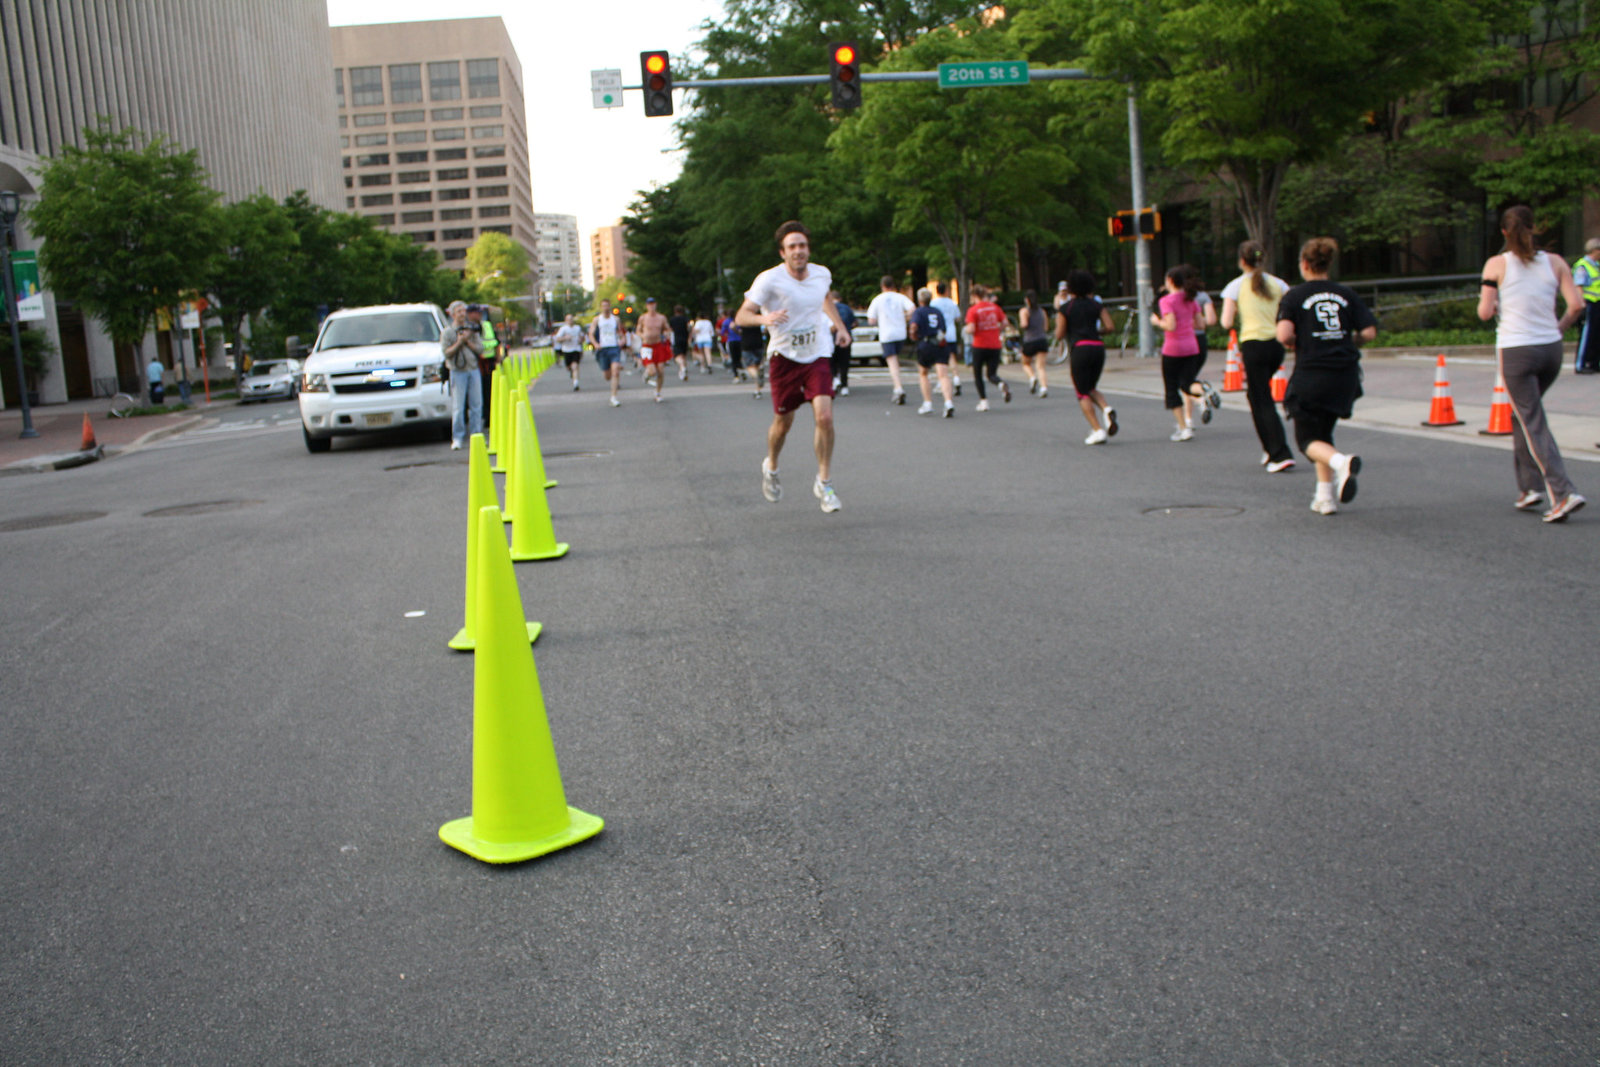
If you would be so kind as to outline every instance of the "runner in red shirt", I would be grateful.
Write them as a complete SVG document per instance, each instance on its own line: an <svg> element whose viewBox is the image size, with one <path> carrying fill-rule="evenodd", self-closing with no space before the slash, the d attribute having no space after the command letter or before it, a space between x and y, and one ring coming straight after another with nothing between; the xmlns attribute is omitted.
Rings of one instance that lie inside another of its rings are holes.
<svg viewBox="0 0 1600 1067"><path fill-rule="evenodd" d="M974 374L997 385L1002 384L998 374L1002 345L1001 332L1006 323L1006 316L1003 310L991 300L989 289L976 285L973 290L976 300L967 310L966 320L971 334Z"/></svg>

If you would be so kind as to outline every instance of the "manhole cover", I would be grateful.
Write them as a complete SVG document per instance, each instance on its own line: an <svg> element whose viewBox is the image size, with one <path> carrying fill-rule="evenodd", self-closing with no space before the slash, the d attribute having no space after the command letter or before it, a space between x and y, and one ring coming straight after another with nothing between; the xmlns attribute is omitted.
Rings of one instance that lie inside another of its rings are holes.
<svg viewBox="0 0 1600 1067"><path fill-rule="evenodd" d="M1238 507L1214 505L1170 505L1143 509L1142 514L1160 517L1177 518L1221 518L1237 516L1243 514L1245 509Z"/></svg>
<svg viewBox="0 0 1600 1067"><path fill-rule="evenodd" d="M97 511L84 511L27 517L0 522L0 532L10 532L45 528L72 524L89 521L105 517L108 513Z"/></svg>
<svg viewBox="0 0 1600 1067"><path fill-rule="evenodd" d="M545 459L560 458L601 458L612 454L611 450L571 450L567 451L550 451L543 454Z"/></svg>
<svg viewBox="0 0 1600 1067"><path fill-rule="evenodd" d="M237 510L263 503L258 500L221 500L215 501L171 506L157 509L143 513L145 517L185 517Z"/></svg>

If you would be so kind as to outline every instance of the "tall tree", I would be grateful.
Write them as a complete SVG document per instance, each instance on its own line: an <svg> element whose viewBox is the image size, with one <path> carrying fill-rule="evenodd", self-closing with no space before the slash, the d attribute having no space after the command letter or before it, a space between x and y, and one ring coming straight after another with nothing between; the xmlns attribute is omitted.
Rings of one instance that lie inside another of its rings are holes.
<svg viewBox="0 0 1600 1067"><path fill-rule="evenodd" d="M204 287L219 247L218 193L209 186L197 153L129 128L116 130L104 125L84 130L84 147L69 145L40 168L40 196L28 211L30 229L41 238L40 263L58 297L74 302L103 323L117 345L138 348L157 309L176 305L184 294Z"/></svg>
<svg viewBox="0 0 1600 1067"><path fill-rule="evenodd" d="M504 304L511 297L527 297L531 267L527 250L509 236L495 231L486 231L481 233L467 251L465 275L478 285L481 296L487 301Z"/></svg>
<svg viewBox="0 0 1600 1067"><path fill-rule="evenodd" d="M266 195L260 194L218 208L221 249L206 287L212 298L237 357L243 353L242 325L275 304L297 265L298 236L283 205Z"/></svg>

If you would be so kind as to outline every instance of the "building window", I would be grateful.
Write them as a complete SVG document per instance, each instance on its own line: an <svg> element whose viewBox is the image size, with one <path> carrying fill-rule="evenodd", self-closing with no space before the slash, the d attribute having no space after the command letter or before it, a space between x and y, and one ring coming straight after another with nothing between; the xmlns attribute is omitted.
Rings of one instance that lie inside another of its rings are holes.
<svg viewBox="0 0 1600 1067"><path fill-rule="evenodd" d="M466 129L458 127L453 127L449 128L437 128L432 131L432 138L435 142L444 141L460 140L465 138Z"/></svg>
<svg viewBox="0 0 1600 1067"><path fill-rule="evenodd" d="M479 218L509 217L511 213L511 208L508 204L498 206L487 206L478 208Z"/></svg>
<svg viewBox="0 0 1600 1067"><path fill-rule="evenodd" d="M413 242L419 244L430 243L435 240L435 231L420 231L410 232L408 235Z"/></svg>
<svg viewBox="0 0 1600 1067"><path fill-rule="evenodd" d="M440 169L438 172L438 180L442 182L462 180L466 179L468 174L468 168L462 167L463 168Z"/></svg>
<svg viewBox="0 0 1600 1067"><path fill-rule="evenodd" d="M427 139L426 131L420 130L415 131L402 131L396 132L393 136L394 144L410 144L425 143Z"/></svg>
<svg viewBox="0 0 1600 1067"><path fill-rule="evenodd" d="M490 145L488 146L476 146L473 151L474 158L488 158L503 157L506 153L505 145Z"/></svg>
<svg viewBox="0 0 1600 1067"><path fill-rule="evenodd" d="M338 127L342 129L347 128L348 124L348 117L342 114L338 116Z"/></svg>
<svg viewBox="0 0 1600 1067"><path fill-rule="evenodd" d="M392 121L397 124L405 124L421 122L425 120L425 111L421 109L410 110L393 112L391 116Z"/></svg>
<svg viewBox="0 0 1600 1067"><path fill-rule="evenodd" d="M467 60L470 97L475 99L496 97L500 95L499 82L499 64L497 59Z"/></svg>
<svg viewBox="0 0 1600 1067"><path fill-rule="evenodd" d="M460 76L459 63L455 61L433 62L428 63L430 100L457 100L461 98Z"/></svg>
<svg viewBox="0 0 1600 1067"><path fill-rule="evenodd" d="M386 186L392 184L392 175L385 173L379 174L369 174L361 175L359 179L359 184L363 187Z"/></svg>
<svg viewBox="0 0 1600 1067"><path fill-rule="evenodd" d="M503 177L507 175L507 168L503 165L497 166L480 167L476 168L475 176L480 179Z"/></svg>
<svg viewBox="0 0 1600 1067"><path fill-rule="evenodd" d="M384 102L381 67L380 66L350 68L351 102L354 107L381 106Z"/></svg>
<svg viewBox="0 0 1600 1067"><path fill-rule="evenodd" d="M426 163L428 160L428 151L408 151L396 153L396 161L400 164Z"/></svg>
<svg viewBox="0 0 1600 1067"><path fill-rule="evenodd" d="M439 200L444 201L470 199L471 195L470 189L464 188L447 189L439 190Z"/></svg>
<svg viewBox="0 0 1600 1067"><path fill-rule="evenodd" d="M472 209L470 208L456 208L442 209L439 213L439 217L440 221L450 221L468 219L472 218Z"/></svg>
<svg viewBox="0 0 1600 1067"><path fill-rule="evenodd" d="M404 204L427 203L432 203L432 193L428 191L412 191L400 193L400 203Z"/></svg>
<svg viewBox="0 0 1600 1067"><path fill-rule="evenodd" d="M347 209L353 209L355 206L355 198L352 196L345 197Z"/></svg>
<svg viewBox="0 0 1600 1067"><path fill-rule="evenodd" d="M474 230L470 227L465 228L447 229L442 231L442 239L446 241L461 240L471 240L474 236Z"/></svg>
<svg viewBox="0 0 1600 1067"><path fill-rule="evenodd" d="M474 139L500 138L504 137L504 129L503 125L487 125L485 126L476 126L472 128L472 135Z"/></svg>
<svg viewBox="0 0 1600 1067"><path fill-rule="evenodd" d="M391 213L382 213L378 214L371 214L364 216L382 226L390 226L394 224L395 220L395 215Z"/></svg>
<svg viewBox="0 0 1600 1067"><path fill-rule="evenodd" d="M340 148L348 148L350 145L350 138L347 136L340 136Z"/></svg>
<svg viewBox="0 0 1600 1067"><path fill-rule="evenodd" d="M390 155L387 153L374 153L357 156L356 159L357 167L388 166L390 161Z"/></svg>
<svg viewBox="0 0 1600 1067"><path fill-rule="evenodd" d="M407 224L426 223L430 223L434 221L434 212L430 210L425 211L412 211L401 213L401 221Z"/></svg>
<svg viewBox="0 0 1600 1067"><path fill-rule="evenodd" d="M393 204L393 193L391 193L361 196L361 205L364 207L389 206Z"/></svg>
<svg viewBox="0 0 1600 1067"><path fill-rule="evenodd" d="M427 170L422 170L418 171L403 171L398 173L398 180L400 184L409 184L424 183L430 181L431 172Z"/></svg>
<svg viewBox="0 0 1600 1067"><path fill-rule="evenodd" d="M480 199L492 199L501 198L509 196L509 189L508 185L496 185L492 186L480 186L477 191L477 194Z"/></svg>
<svg viewBox="0 0 1600 1067"><path fill-rule="evenodd" d="M388 145L388 134L366 134L364 135L357 135L354 139L354 143L357 147L378 146Z"/></svg>
<svg viewBox="0 0 1600 1067"><path fill-rule="evenodd" d="M485 226L481 228L482 232L494 232L504 234L509 236L511 233L511 227L508 225L493 225L489 226Z"/></svg>
<svg viewBox="0 0 1600 1067"><path fill-rule="evenodd" d="M431 117L433 121L457 121L461 119L463 115L463 109L459 107L452 108L436 108L432 110Z"/></svg>
<svg viewBox="0 0 1600 1067"><path fill-rule="evenodd" d="M344 178L344 183L346 188L352 188L354 184L353 176L347 175Z"/></svg>
<svg viewBox="0 0 1600 1067"><path fill-rule="evenodd" d="M337 101L337 106L341 108L345 107L345 98L344 73L342 68L337 68L334 72L335 89Z"/></svg>
<svg viewBox="0 0 1600 1067"><path fill-rule="evenodd" d="M461 160L466 158L466 148L437 149L434 154L435 161Z"/></svg>
<svg viewBox="0 0 1600 1067"><path fill-rule="evenodd" d="M470 110L470 117L474 119L497 118L502 117L502 104L472 106Z"/></svg>
<svg viewBox="0 0 1600 1067"><path fill-rule="evenodd" d="M423 99L420 63L393 65L389 67L390 94L392 104L421 102Z"/></svg>
<svg viewBox="0 0 1600 1067"><path fill-rule="evenodd" d="M352 165L352 157L348 156L343 156L343 167L348 170Z"/></svg>
<svg viewBox="0 0 1600 1067"><path fill-rule="evenodd" d="M468 251L464 248L454 248L444 250L441 258L445 261L451 261L464 260Z"/></svg>
<svg viewBox="0 0 1600 1067"><path fill-rule="evenodd" d="M382 113L368 113L354 116L354 120L353 124L357 127L371 127L384 125L387 117Z"/></svg>

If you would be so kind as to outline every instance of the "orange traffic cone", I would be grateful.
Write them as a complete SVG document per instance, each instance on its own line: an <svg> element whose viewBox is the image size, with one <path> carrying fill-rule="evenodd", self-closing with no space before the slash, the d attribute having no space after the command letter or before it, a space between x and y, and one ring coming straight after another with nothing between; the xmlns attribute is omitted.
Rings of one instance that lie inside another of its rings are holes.
<svg viewBox="0 0 1600 1067"><path fill-rule="evenodd" d="M1432 427L1443 427L1463 425L1463 421L1457 418L1446 372L1446 357L1440 353L1437 358L1433 397L1431 404L1429 417L1422 425Z"/></svg>
<svg viewBox="0 0 1600 1067"><path fill-rule="evenodd" d="M1275 372L1270 381L1270 393L1273 403L1282 403L1286 395L1290 376L1286 366L1280 365L1279 369Z"/></svg>
<svg viewBox="0 0 1600 1067"><path fill-rule="evenodd" d="M1223 382L1221 392L1239 392L1245 390L1242 362L1236 331L1230 331Z"/></svg>
<svg viewBox="0 0 1600 1067"><path fill-rule="evenodd" d="M1513 434L1513 419L1511 406L1502 375L1498 371L1492 397L1491 409L1487 428L1478 431L1481 435L1504 436Z"/></svg>
<svg viewBox="0 0 1600 1067"><path fill-rule="evenodd" d="M89 414L85 412L83 416L82 435L80 450L85 452L93 450L98 447Z"/></svg>

